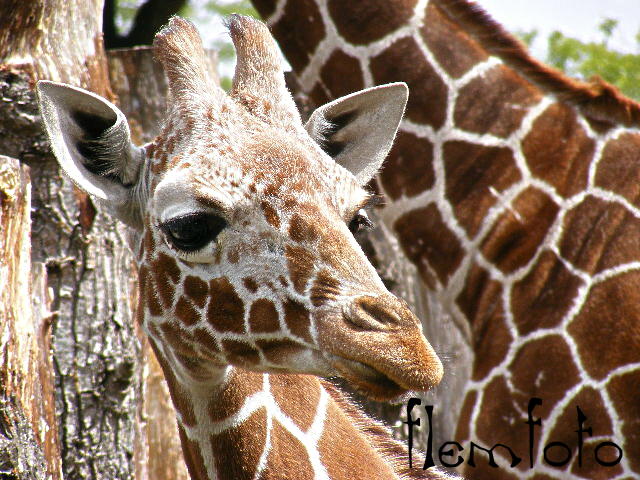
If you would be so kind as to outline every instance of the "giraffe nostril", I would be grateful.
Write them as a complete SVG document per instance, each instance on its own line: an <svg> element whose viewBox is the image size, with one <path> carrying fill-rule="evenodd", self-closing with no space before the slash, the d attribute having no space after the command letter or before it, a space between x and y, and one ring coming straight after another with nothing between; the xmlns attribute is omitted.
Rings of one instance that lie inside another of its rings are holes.
<svg viewBox="0 0 640 480"><path fill-rule="evenodd" d="M393 330L401 326L402 318L397 309L395 303L384 297L361 296L345 308L344 313L345 319L350 323L364 329L376 331Z"/></svg>

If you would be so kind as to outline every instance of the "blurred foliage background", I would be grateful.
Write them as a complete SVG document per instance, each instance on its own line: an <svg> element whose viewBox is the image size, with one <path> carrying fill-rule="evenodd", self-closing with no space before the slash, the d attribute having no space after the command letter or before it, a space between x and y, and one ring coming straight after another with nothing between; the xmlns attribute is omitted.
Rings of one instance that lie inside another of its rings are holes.
<svg viewBox="0 0 640 480"><path fill-rule="evenodd" d="M565 35L559 31L553 32L548 39L547 57L541 60L567 73L568 75L586 80L598 76L615 85L626 95L640 101L640 31L636 37L638 53L621 53L609 47L609 41L618 25L618 20L607 18L602 21L594 41L586 42ZM205 39L206 46L219 51L221 79L224 88L230 88L234 59L234 51L228 36L219 29L217 34L210 32L212 25L220 25L220 19L232 13L238 13L259 17L249 0L173 0L178 14L189 18L198 25ZM113 14L118 32L126 32L130 30L142 6L155 2L165 4L172 2L165 0L108 0L108 3L116 4ZM518 32L517 35L529 46L539 33L534 30L527 32Z"/></svg>

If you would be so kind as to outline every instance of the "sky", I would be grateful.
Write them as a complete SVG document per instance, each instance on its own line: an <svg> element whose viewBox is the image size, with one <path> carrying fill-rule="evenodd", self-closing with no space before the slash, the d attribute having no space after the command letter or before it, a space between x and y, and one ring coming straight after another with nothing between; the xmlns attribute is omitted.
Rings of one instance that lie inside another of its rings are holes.
<svg viewBox="0 0 640 480"><path fill-rule="evenodd" d="M619 23L609 44L611 48L627 53L640 54L640 47L635 38L640 30L640 0L477 0L492 16L510 31L528 31L536 29L540 32L532 48L533 54L543 59L546 52L546 40L551 32L558 29L565 35L585 41L598 41L603 38L599 33L598 26L605 18L617 19Z"/></svg>

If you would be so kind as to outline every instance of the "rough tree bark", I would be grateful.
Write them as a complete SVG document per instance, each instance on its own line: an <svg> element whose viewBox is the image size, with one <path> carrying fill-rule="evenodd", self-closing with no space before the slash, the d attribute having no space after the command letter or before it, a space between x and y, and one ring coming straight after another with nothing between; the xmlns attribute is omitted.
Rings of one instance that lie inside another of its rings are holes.
<svg viewBox="0 0 640 480"><path fill-rule="evenodd" d="M22 182L12 194L10 181L3 183L3 219L19 219L20 211L32 213L30 266L24 267L29 257L3 223L3 246L15 245L3 258L1 271L4 294L2 300L1 339L3 372L0 377L0 437L9 443L0 444L2 479L60 478L60 469L65 479L134 479L133 453L135 449L136 401L141 391L141 376L136 366L142 351L134 334L130 311L130 258L120 228L60 173L41 128L34 90L36 79L51 79L78 85L112 99L101 37L102 0L2 0L0 11L12 13L0 16L0 153L19 161L4 159L2 163L9 176ZM55 394L48 376L49 341L52 345ZM18 235L24 244L28 224L23 213L22 232ZM30 391L42 399L38 405L30 405ZM25 460L27 444L34 454ZM56 446L59 437L59 454L50 449ZM29 299L40 307L28 308ZM13 449L18 451L17 457L9 455ZM31 207L27 193L31 188ZM54 402L55 422L51 414Z"/></svg>

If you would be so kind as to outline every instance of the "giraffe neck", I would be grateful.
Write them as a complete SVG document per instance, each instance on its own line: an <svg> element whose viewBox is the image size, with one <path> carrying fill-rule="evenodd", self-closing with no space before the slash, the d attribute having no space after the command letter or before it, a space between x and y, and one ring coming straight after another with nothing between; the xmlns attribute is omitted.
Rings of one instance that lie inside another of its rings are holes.
<svg viewBox="0 0 640 480"><path fill-rule="evenodd" d="M640 383L640 337L634 324L640 313L636 300L640 263L640 221L637 156L640 149L637 103L624 99L609 85L587 85L566 79L512 47L516 44L466 0L337 2L271 2L253 1L265 16L296 73L303 91L318 105L354 89L391 81L407 81L411 92L404 121L378 182L389 201L380 214L385 225L396 235L405 255L417 268L434 301L466 332L475 358L455 437L492 445L500 442L526 453L527 433L515 428L532 397L541 397L544 403L537 412L544 420L534 447L534 462L545 474L567 478L640 474L640 438L637 387ZM595 430L579 467L570 419L578 406L587 413ZM620 443L626 455L618 464L605 468L595 461L594 450L602 439ZM559 468L546 468L543 446L555 440L572 445L572 459ZM528 475L524 461L517 471L499 471L485 466L468 471L475 478Z"/></svg>
<svg viewBox="0 0 640 480"><path fill-rule="evenodd" d="M262 374L231 367L222 368L209 379L187 382L179 380L159 355L176 411L183 452L191 477L195 480L273 478L319 478L334 479L367 478L401 479L416 478L449 478L437 471L410 470L407 455L403 445L393 439L387 428L366 416L331 384L311 375L283 374Z"/></svg>

